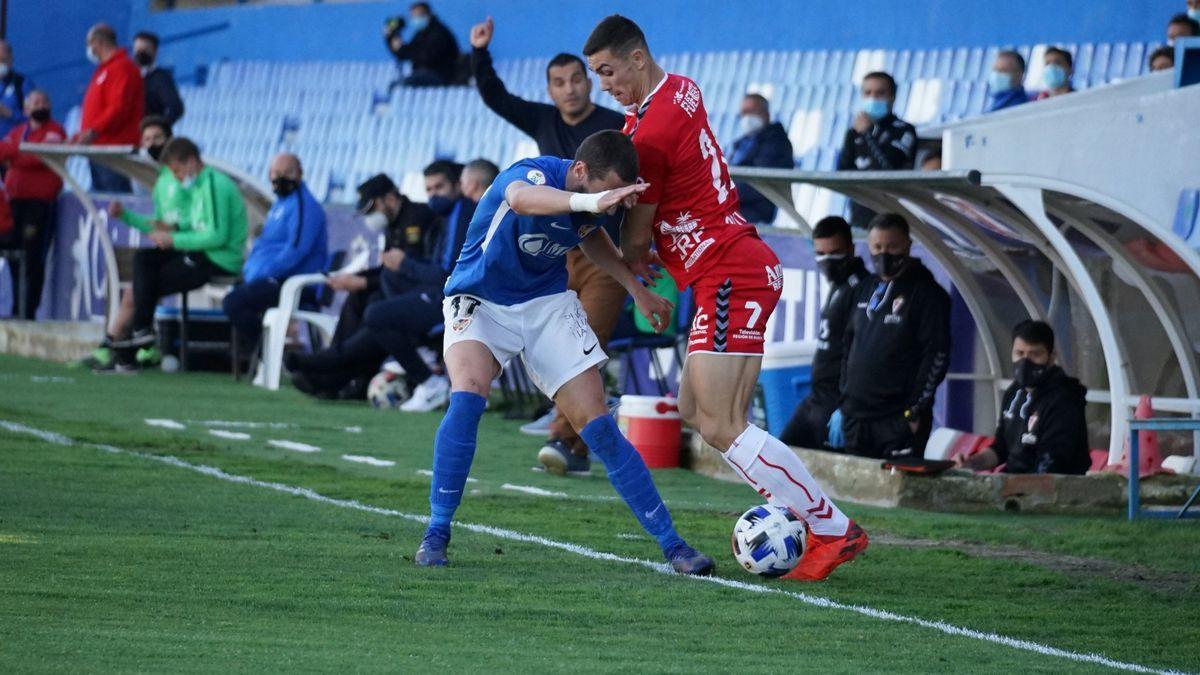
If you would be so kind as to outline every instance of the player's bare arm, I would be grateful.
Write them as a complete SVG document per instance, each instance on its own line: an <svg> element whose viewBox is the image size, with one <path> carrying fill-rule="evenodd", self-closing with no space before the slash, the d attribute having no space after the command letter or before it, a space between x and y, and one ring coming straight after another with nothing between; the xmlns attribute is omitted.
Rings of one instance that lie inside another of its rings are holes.
<svg viewBox="0 0 1200 675"><path fill-rule="evenodd" d="M609 213L619 206L632 204L638 195L648 189L648 184L635 184L595 193L582 193L565 191L547 186L518 182L513 182L505 191L505 198L511 209L519 215L532 216L551 216L574 212Z"/></svg>
<svg viewBox="0 0 1200 675"><path fill-rule="evenodd" d="M621 258L609 235L602 228L597 228L580 242L580 248L585 255L601 269L619 282L631 295L639 312L649 321L656 331L661 333L669 324L672 315L673 303L650 291L638 280L637 276Z"/></svg>

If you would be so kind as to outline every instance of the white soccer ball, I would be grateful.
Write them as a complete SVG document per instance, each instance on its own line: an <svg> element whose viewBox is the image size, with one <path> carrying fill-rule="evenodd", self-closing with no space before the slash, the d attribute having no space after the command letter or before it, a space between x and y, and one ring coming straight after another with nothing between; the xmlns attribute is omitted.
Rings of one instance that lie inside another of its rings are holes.
<svg viewBox="0 0 1200 675"><path fill-rule="evenodd" d="M749 572L770 578L782 576L796 567L803 555L808 531L804 521L792 511L784 507L765 504L750 508L737 520L732 536L732 548L734 556L740 566Z"/></svg>
<svg viewBox="0 0 1200 675"><path fill-rule="evenodd" d="M375 409L392 409L397 408L411 397L411 393L405 375L386 368L372 378L368 385L367 394L368 400Z"/></svg>

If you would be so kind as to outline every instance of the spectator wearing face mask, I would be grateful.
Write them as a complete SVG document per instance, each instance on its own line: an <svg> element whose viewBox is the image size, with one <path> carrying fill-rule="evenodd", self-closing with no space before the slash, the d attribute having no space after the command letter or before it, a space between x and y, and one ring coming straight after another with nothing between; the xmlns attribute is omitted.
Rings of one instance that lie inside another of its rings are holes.
<svg viewBox="0 0 1200 675"><path fill-rule="evenodd" d="M0 39L0 138L8 136L12 129L26 120L25 111L25 96L33 89L33 85L20 73L13 68L13 53L11 45L7 40Z"/></svg>
<svg viewBox="0 0 1200 675"><path fill-rule="evenodd" d="M833 436L840 436L848 453L874 458L921 457L931 429L935 393L948 371L950 343L950 297L920 260L912 257L908 223L900 214L886 213L875 216L869 226L868 245L878 282L857 286L853 311L845 329L842 398L840 406L841 429L830 419L830 444L836 446Z"/></svg>
<svg viewBox="0 0 1200 675"><path fill-rule="evenodd" d="M171 72L158 66L157 61L160 40L156 34L148 32L138 32L134 39L134 59L142 74L144 86L144 113L148 116L152 115L164 118L173 127L184 114L184 105Z"/></svg>
<svg viewBox="0 0 1200 675"><path fill-rule="evenodd" d="M298 157L290 153L281 153L271 160L268 176L277 199L266 215L261 234L253 243L241 272L241 280L223 299L223 308L237 334L240 353L250 355L259 342L263 314L279 303L281 285L291 276L325 271L328 261L328 237L324 210L303 181L302 165Z"/></svg>
<svg viewBox="0 0 1200 675"><path fill-rule="evenodd" d="M1052 328L1044 322L1027 320L1014 327L1012 345L1013 381L1004 394L994 439L991 446L969 457L959 456L954 459L961 466L977 470L990 470L1004 463L1004 473L1023 474L1027 473L1084 474L1091 467L1085 409L1086 389L1078 380L1067 375L1056 363L1055 340Z"/></svg>
<svg viewBox="0 0 1200 675"><path fill-rule="evenodd" d="M402 81L404 85L412 87L441 86L451 84L455 81L458 67L459 50L457 41L450 29L432 12L427 2L416 2L411 5L407 25L413 30L410 39L406 42L403 36L405 22L399 19L390 21L385 25L385 44L398 62L411 61L412 73Z"/></svg>
<svg viewBox="0 0 1200 675"><path fill-rule="evenodd" d="M1037 101L1075 92L1072 82L1073 70L1073 58L1070 52L1056 47L1051 47L1046 49L1044 56L1044 67L1042 75L1044 90L1038 94Z"/></svg>
<svg viewBox="0 0 1200 675"><path fill-rule="evenodd" d="M1026 61L1017 51L1006 50L998 53L988 77L989 102L987 112L993 112L1029 102L1029 96L1024 87L1026 68Z"/></svg>
<svg viewBox="0 0 1200 675"><path fill-rule="evenodd" d="M748 94L742 100L739 121L741 135L735 142L729 156L729 165L740 166L791 169L795 166L792 145L782 124L771 121L768 100L759 94ZM736 182L741 213L749 223L773 224L778 208L751 186L743 182Z"/></svg>
<svg viewBox="0 0 1200 675"><path fill-rule="evenodd" d="M143 117L144 95L142 78L138 68L123 48L118 47L116 32L111 26L101 23L94 26L88 31L86 51L88 59L97 65L84 96L80 132L71 140L82 145L124 145L137 146L140 134L139 126ZM92 190L96 192L129 193L132 186L128 178L99 164L91 162Z"/></svg>
<svg viewBox="0 0 1200 675"><path fill-rule="evenodd" d="M1174 48L1165 46L1156 49L1151 53L1148 59L1148 64L1150 72L1157 72L1165 70L1170 70L1174 68Z"/></svg>
<svg viewBox="0 0 1200 675"><path fill-rule="evenodd" d="M12 128L0 144L0 161L8 167L3 180L11 203L11 214L14 225L9 238L14 246L24 251L24 275L28 280L28 288L23 286L21 275L14 275L12 316L31 320L35 318L42 292L46 257L54 228L56 199L63 186L62 180L36 156L19 152L20 143L62 143L68 137L62 126L52 119L50 97L42 90L32 90L24 99L24 121ZM25 295L25 315L19 315L20 298Z"/></svg>
<svg viewBox="0 0 1200 675"><path fill-rule="evenodd" d="M1174 15L1170 20L1167 27L1167 45L1173 47L1178 38L1187 38L1200 36L1200 21L1191 16L1192 11L1190 9L1188 13L1182 13Z"/></svg>
<svg viewBox="0 0 1200 675"><path fill-rule="evenodd" d="M838 171L883 171L910 170L914 168L917 137L915 127L895 115L893 111L897 90L896 82L889 73L873 72L865 76L862 83L859 110L846 133L837 167ZM851 201L850 222L854 228L865 228L874 214L871 210Z"/></svg>
<svg viewBox="0 0 1200 675"><path fill-rule="evenodd" d="M841 382L845 329L853 311L856 290L862 285L873 286L875 280L856 253L849 223L840 217L830 216L819 221L813 229L812 243L817 265L829 286L821 311L817 350L813 359L811 375L812 385L809 395L798 406L779 438L788 445L817 449L825 448L830 417L837 409L841 396Z"/></svg>

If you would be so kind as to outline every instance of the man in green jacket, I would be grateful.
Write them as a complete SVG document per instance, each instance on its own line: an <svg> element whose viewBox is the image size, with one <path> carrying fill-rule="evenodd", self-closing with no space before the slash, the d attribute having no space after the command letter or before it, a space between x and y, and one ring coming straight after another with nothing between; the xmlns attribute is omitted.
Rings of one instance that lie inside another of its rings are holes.
<svg viewBox="0 0 1200 675"><path fill-rule="evenodd" d="M161 359L153 329L154 312L160 298L201 287L214 276L238 274L242 266L247 230L246 212L240 191L233 179L203 164L197 146L187 138L175 137L162 150L160 159L181 187L186 203L178 221L188 226L176 229L152 227L147 236L158 248L140 250L135 254L133 276L133 311L130 337L118 346L136 350L136 364L151 365ZM130 366L127 360L121 366Z"/></svg>

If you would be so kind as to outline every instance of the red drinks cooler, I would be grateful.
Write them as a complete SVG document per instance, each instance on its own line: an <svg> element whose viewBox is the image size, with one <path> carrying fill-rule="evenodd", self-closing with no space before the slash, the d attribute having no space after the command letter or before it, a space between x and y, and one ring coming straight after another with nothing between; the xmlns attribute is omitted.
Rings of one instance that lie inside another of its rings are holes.
<svg viewBox="0 0 1200 675"><path fill-rule="evenodd" d="M672 468L680 466L680 454L682 426L676 398L626 395L621 397L618 418L619 428L638 451L649 468Z"/></svg>

